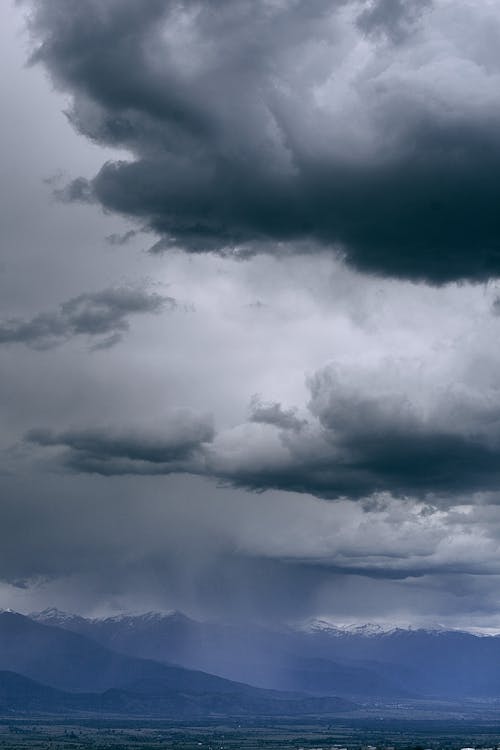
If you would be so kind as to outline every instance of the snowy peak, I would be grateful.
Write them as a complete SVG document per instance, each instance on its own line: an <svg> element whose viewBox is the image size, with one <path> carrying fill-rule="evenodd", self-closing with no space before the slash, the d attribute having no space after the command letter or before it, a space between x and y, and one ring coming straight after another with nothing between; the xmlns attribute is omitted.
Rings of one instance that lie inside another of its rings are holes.
<svg viewBox="0 0 500 750"><path fill-rule="evenodd" d="M86 619L78 615L65 612L53 607L51 607L39 612L30 613L28 617L34 621L55 626L65 627L73 623L82 623L86 622Z"/></svg>
<svg viewBox="0 0 500 750"><path fill-rule="evenodd" d="M424 627L423 626L407 625L384 623L344 624L338 625L322 619L314 619L308 621L299 629L301 632L320 633L334 637L351 636L355 636L371 638L412 633L417 633L440 634L452 632L468 632L456 629L448 628L438 624Z"/></svg>
<svg viewBox="0 0 500 750"><path fill-rule="evenodd" d="M111 627L126 630L142 630L157 626L178 629L207 625L191 618L178 610L164 611L150 611L142 613L123 613L109 616L95 617L87 617L62 611L54 607L49 607L40 612L31 613L27 617L38 622L62 628L84 630L97 627ZM325 619L309 619L301 625L293 628L284 628L278 632L318 635L333 638L344 638L349 636L367 639L383 638L413 634L444 635L454 633L466 633L476 636L493 636L498 634L491 632L482 632L446 627L440 624L418 625L387 623L365 623L337 624ZM5 613L13 610L0 610Z"/></svg>
<svg viewBox="0 0 500 750"><path fill-rule="evenodd" d="M60 610L54 607L49 607L40 612L35 613L31 613L29 616L32 618L38 617L47 619L51 618L58 619L71 619L78 616L73 614Z"/></svg>
<svg viewBox="0 0 500 750"><path fill-rule="evenodd" d="M325 620L315 619L307 622L301 630L306 632L317 633L323 633L334 636L354 635L371 637L389 634L401 629L393 625L383 625L375 623L338 625L332 623Z"/></svg>
<svg viewBox="0 0 500 750"><path fill-rule="evenodd" d="M180 624L187 624L193 621L181 612L174 610L167 612L163 612L151 611L144 613L137 614L125 613L109 616L97 617L87 617L62 611L54 607L50 607L38 612L29 613L28 617L33 620L43 623L61 627L68 627L72 625L97 625L101 624L120 625L130 627L159 623Z"/></svg>
<svg viewBox="0 0 500 750"><path fill-rule="evenodd" d="M166 612L149 611L145 613L135 614L123 614L115 615L103 618L96 618L92 621L96 622L99 621L113 623L154 623L167 621L172 622L178 622L182 623L191 621L188 617L182 613L176 610Z"/></svg>
<svg viewBox="0 0 500 750"><path fill-rule="evenodd" d="M18 619L26 622L30 622L75 632L87 633L93 631L103 630L107 628L125 630L131 626L136 626L138 630L145 631L149 626L153 627L158 624L167 626L167 630L172 630L171 625L182 621L169 614L159 613L147 613L143 615L120 615L115 617L95 618L90 618L62 611L56 608L51 607L41 611L24 614L10 608L0 608L0 617L6 620L11 619ZM183 616L181 627L195 622Z"/></svg>

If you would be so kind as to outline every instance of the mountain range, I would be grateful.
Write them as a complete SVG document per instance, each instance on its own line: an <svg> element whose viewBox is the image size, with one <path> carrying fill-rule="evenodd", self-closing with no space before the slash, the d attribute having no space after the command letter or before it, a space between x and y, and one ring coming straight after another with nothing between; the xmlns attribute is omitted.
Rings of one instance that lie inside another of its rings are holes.
<svg viewBox="0 0 500 750"><path fill-rule="evenodd" d="M173 718L186 718L216 716L293 716L303 714L329 714L352 710L355 704L334 696L321 697L260 688L196 670L117 652L85 635L52 625L46 624L13 612L0 612L0 713L43 713L67 715L71 713L154 716Z"/></svg>
<svg viewBox="0 0 500 750"><path fill-rule="evenodd" d="M130 615L93 619L70 615L52 609L30 616L39 623L50 624L87 637L106 647L130 656L177 664L186 668L202 670L232 680L242 681L262 688L319 695L339 696L351 700L432 699L487 699L500 697L500 637L480 635L457 630L405 628L398 627L385 630L376 626L337 627L317 621L306 628L266 628L248 624L233 624L197 621L181 613Z"/></svg>
<svg viewBox="0 0 500 750"><path fill-rule="evenodd" d="M197 621L181 613L130 615L91 619L50 609L27 616L9 611L0 612L0 715L25 713L159 716L169 718L328 715L346 714L363 707L385 704L451 701L457 702L500 700L500 636L481 636L462 631L395 628L388 630L370 626L342 628L316 622L305 628L267 628L256 625Z"/></svg>

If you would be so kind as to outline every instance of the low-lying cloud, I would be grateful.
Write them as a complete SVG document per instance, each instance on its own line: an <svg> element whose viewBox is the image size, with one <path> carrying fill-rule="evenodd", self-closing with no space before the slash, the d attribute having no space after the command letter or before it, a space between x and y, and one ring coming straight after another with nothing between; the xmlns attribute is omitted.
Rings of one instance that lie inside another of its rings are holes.
<svg viewBox="0 0 500 750"><path fill-rule="evenodd" d="M497 490L500 481L500 395L494 379L495 363L491 362L491 383L487 386L485 373L478 385L474 371L467 366L452 386L445 372L423 375L414 360L401 361L389 359L368 370L327 365L309 380L310 398L306 419L301 419L293 409L285 409L278 403L263 404L257 399L252 399L250 421L215 433L202 418L190 417L188 453L172 460L166 458L164 438L151 436L146 432L131 439L126 433L74 431L48 435L44 432L30 432L29 439L41 445L61 445L69 451L62 457L67 466L80 471L106 474L137 473L155 474L176 471L210 476L224 482L258 491L274 489L305 493L328 499L369 497L375 493L387 492L395 496L432 497L437 502L447 502L464 494ZM184 427L178 424L174 444L179 440Z"/></svg>
<svg viewBox="0 0 500 750"><path fill-rule="evenodd" d="M105 475L138 474L169 474L175 472L200 473L203 465L202 447L213 439L214 431L210 416L197 415L187 410L176 410L169 414L162 429L155 434L151 429L147 430L78 429L58 432L42 429L34 429L27 434L26 438L29 442L45 447L64 447L63 462L69 469L79 472Z"/></svg>
<svg viewBox="0 0 500 750"><path fill-rule="evenodd" d="M39 314L30 319L11 318L0 322L0 344L24 344L36 349L49 349L59 345L76 336L83 335L91 341L93 349L109 348L119 342L130 327L129 317L142 314L157 314L167 309L173 309L177 302L171 297L127 287L111 287L98 292L81 294L62 303L56 311Z"/></svg>

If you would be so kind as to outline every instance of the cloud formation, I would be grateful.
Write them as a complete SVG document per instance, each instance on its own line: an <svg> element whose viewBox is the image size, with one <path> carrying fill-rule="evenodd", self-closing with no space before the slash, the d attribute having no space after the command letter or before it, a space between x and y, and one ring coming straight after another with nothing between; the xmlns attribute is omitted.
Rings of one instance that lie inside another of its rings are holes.
<svg viewBox="0 0 500 750"><path fill-rule="evenodd" d="M175 245L192 251L247 252L314 252L326 247L343 255L358 270L440 284L455 279L483 280L500 274L500 229L498 223L500 148L500 107L497 93L500 76L500 14L496 5L485 0L472 4L463 0L321 0L315 3L221 0L215 6L196 0L155 0L139 6L132 0L110 0L104 8L97 0L41 0L32 6L31 27L37 48L32 58L46 66L58 87L72 94L71 121L81 134L102 145L120 148L131 154L130 160L108 161L92 180L79 177L64 190L66 200L92 201L144 224L160 236L157 251Z"/></svg>
<svg viewBox="0 0 500 750"><path fill-rule="evenodd" d="M250 422L258 424L266 424L275 426L284 430L299 430L307 424L306 420L299 419L296 414L296 410L292 409L284 410L279 402L266 403L262 402L258 396L254 396L251 401L250 408Z"/></svg>
<svg viewBox="0 0 500 750"><path fill-rule="evenodd" d="M497 221L499 11L488 0L320 0L311 4L289 0L147 0L35 0L29 2L36 66L26 69L17 31L19 5L5 4L0 31L9 69L1 140L4 146L1 293L3 315L20 314L23 320L3 321L1 426L0 605L30 610L51 605L88 612L177 608L205 616L288 620L325 615L341 621L376 619L498 626L500 510L498 491L499 426L498 285L414 284L410 280L479 279L498 274ZM100 299L79 291L104 289L107 279L135 278L139 262L144 275L173 286L178 298L193 300L197 315L164 315L103 357L88 356L87 346L67 345L48 357L31 352L77 337L94 346L110 346L134 318L176 306L174 301ZM164 258L140 252L150 229L157 253L182 247ZM403 282L354 271L336 257L338 252L355 268L411 279ZM171 411L175 404L189 404L194 411ZM61 93L50 91L47 68ZM64 188L67 172L77 178Z"/></svg>
<svg viewBox="0 0 500 750"><path fill-rule="evenodd" d="M202 449L204 444L211 441L214 433L212 421L209 416L196 415L188 410L176 410L169 415L161 432L134 430L122 431L101 429L70 430L59 433L42 429L31 430L25 438L30 442L45 447L62 446L67 449L63 457L64 464L73 471L100 474L106 476L128 474L169 474L175 472L197 473L201 471L203 458Z"/></svg>
<svg viewBox="0 0 500 750"><path fill-rule="evenodd" d="M173 309L177 304L173 298L139 289L126 287L111 287L98 292L81 294L62 303L57 311L39 314L28 320L12 318L0 322L0 344L24 344L36 349L48 349L57 346L75 336L84 335L94 342L92 349L109 348L120 341L124 333L129 330L129 317L140 314L156 314L168 308Z"/></svg>
<svg viewBox="0 0 500 750"><path fill-rule="evenodd" d="M382 497L368 513L360 502L325 503L291 494L269 493L251 498L244 491L225 492L200 479L174 477L83 477L79 483L59 475L26 475L5 481L5 500L0 509L0 590L3 606L38 607L49 601L72 610L91 612L177 608L201 616L290 620L326 615L338 621L377 619L418 622L437 620L479 626L498 621L497 595L499 578L498 543L500 536L500 507L487 504L439 510L422 504Z"/></svg>
<svg viewBox="0 0 500 750"><path fill-rule="evenodd" d="M366 4L357 19L358 27L367 34L384 35L395 42L403 42L418 23L419 16L432 5L432 0L373 0Z"/></svg>
<svg viewBox="0 0 500 750"><path fill-rule="evenodd" d="M40 445L62 445L70 451L62 458L67 466L82 472L109 474L155 474L176 471L207 475L234 485L256 490L276 489L310 494L327 499L366 498L382 491L401 497L432 497L434 502L451 502L464 494L497 490L500 482L500 393L495 378L496 362L483 363L484 372L479 383L476 371L467 365L451 384L441 362L436 372L423 374L416 361L386 359L376 367L365 369L328 365L310 378L309 420L299 419L294 410L285 410L278 402L265 405L254 399L251 404L250 421L215 434L204 421L196 425L194 442L189 442L189 454L172 462L164 456L164 438L143 434L130 440L127 435L73 431L50 436L43 432L30 433L29 438Z"/></svg>
<svg viewBox="0 0 500 750"><path fill-rule="evenodd" d="M309 381L311 420L299 431L291 431L276 423L267 422L266 432L243 428L235 429L228 436L221 435L214 443L212 455L214 472L237 484L257 489L273 488L313 494L323 498L366 497L378 492L388 492L398 496L431 496L447 500L469 492L496 490L500 480L500 393L495 380L496 362L483 360L483 377L477 381L477 371L468 365L453 374L441 371L442 363L437 363L436 371L422 371L419 361L389 359L372 368L329 365L316 373ZM447 366L457 367L456 361Z"/></svg>

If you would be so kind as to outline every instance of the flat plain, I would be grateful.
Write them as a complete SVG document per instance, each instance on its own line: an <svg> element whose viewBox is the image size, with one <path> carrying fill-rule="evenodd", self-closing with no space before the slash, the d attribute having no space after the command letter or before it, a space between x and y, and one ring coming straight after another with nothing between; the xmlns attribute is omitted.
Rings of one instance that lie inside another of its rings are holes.
<svg viewBox="0 0 500 750"><path fill-rule="evenodd" d="M155 748L167 748L171 750L342 750L369 750L370 746L379 750L458 750L465 747L498 749L500 741L500 716L497 722L489 721L469 723L465 721L378 720L342 721L316 723L302 720L295 722L258 721L241 724L226 722L191 724L152 721L99 721L89 720L60 722L47 719L29 720L3 718L0 722L0 747L12 750L124 750L151 750Z"/></svg>

